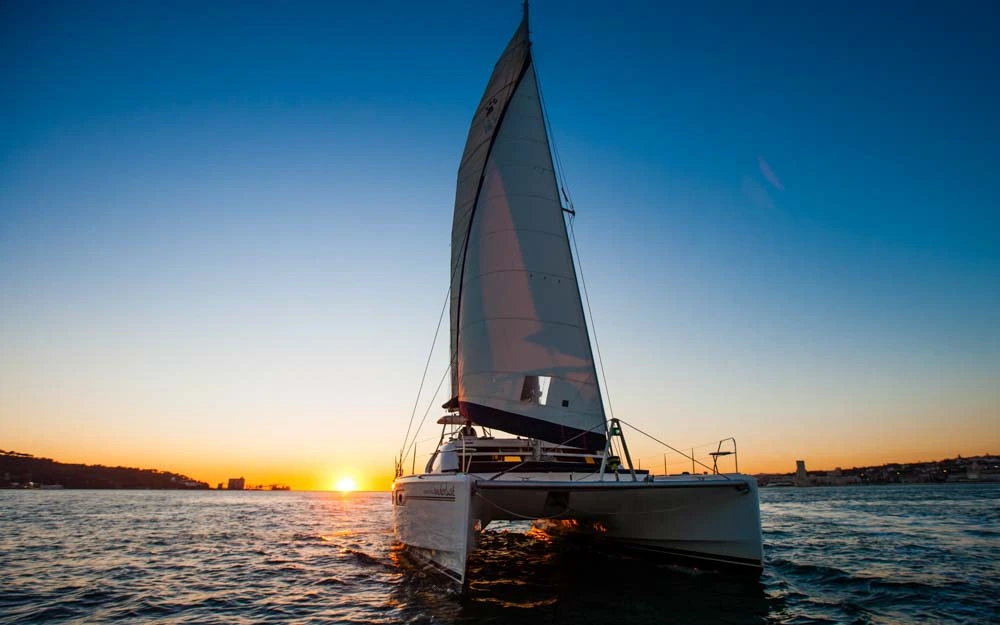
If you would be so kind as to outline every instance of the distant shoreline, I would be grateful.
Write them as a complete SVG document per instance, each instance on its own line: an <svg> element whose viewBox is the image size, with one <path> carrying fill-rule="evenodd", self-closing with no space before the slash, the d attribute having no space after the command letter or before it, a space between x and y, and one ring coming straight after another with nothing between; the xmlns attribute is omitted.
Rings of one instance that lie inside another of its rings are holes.
<svg viewBox="0 0 1000 625"><path fill-rule="evenodd" d="M943 482L888 482L853 484L826 484L806 485L802 486L794 484L785 483L777 484L759 484L760 488L775 489L816 488L839 488L843 487L856 488L868 488L908 486L921 487L936 486L934 487L947 486L963 487L968 486L996 485L1000 483L1000 479L984 479L972 481L970 480Z"/></svg>
<svg viewBox="0 0 1000 625"><path fill-rule="evenodd" d="M28 454L0 450L0 489L36 489L47 490L72 489L117 490L121 489L140 490L209 490L209 485L181 474L153 469L63 463L47 458L38 458Z"/></svg>
<svg viewBox="0 0 1000 625"><path fill-rule="evenodd" d="M762 487L797 486L856 486L886 484L943 484L986 483L1000 481L1000 457L987 454L973 457L959 457L937 461L910 463L891 463L877 466L857 467L846 469L837 468L831 471L806 471L805 461L799 461L800 465L798 472L775 474L762 473L754 476Z"/></svg>

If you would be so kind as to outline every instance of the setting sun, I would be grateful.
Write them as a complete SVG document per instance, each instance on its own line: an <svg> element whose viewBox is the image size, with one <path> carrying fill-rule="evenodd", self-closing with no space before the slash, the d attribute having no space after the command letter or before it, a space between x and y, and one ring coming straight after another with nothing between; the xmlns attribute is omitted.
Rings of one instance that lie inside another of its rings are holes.
<svg viewBox="0 0 1000 625"><path fill-rule="evenodd" d="M349 492L357 490L357 484L353 477L348 476L344 476L339 479L336 484L335 490L342 492Z"/></svg>

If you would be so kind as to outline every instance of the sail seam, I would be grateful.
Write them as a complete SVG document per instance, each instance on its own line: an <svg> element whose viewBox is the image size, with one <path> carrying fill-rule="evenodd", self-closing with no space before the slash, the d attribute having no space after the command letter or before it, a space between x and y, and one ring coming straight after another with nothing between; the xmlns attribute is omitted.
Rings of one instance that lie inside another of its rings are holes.
<svg viewBox="0 0 1000 625"><path fill-rule="evenodd" d="M500 269L486 272L471 277L471 279L479 279L491 275L501 273L523 273L536 274L553 277L559 279L571 280L572 279L568 276L534 270L518 269Z"/></svg>
<svg viewBox="0 0 1000 625"><path fill-rule="evenodd" d="M564 322L543 320L536 317L518 317L508 316L500 317L493 316L487 317L480 320L472 321L461 325L460 328L467 328L478 325L481 325L487 322L498 321L526 321L538 323L540 325L550 325L573 328L580 329L580 325Z"/></svg>
<svg viewBox="0 0 1000 625"><path fill-rule="evenodd" d="M544 200L552 202L554 204L558 202L557 199L547 195L523 193L519 194L515 193L503 193L501 194L487 196L486 199L490 200L506 198L532 198ZM552 173L550 169L548 173ZM527 167L523 168L527 170Z"/></svg>
<svg viewBox="0 0 1000 625"><path fill-rule="evenodd" d="M562 238L559 233L554 233L550 231L546 230L531 228L506 228L488 231L478 238L480 242L493 235L510 232L515 232L534 233ZM533 196L518 196L521 197L535 197Z"/></svg>
<svg viewBox="0 0 1000 625"><path fill-rule="evenodd" d="M556 375L551 375L550 377L565 381L575 386L582 387L596 387L598 384ZM490 375L499 373L504 374L521 374L526 372L519 370L485 370L481 371L470 372L466 375ZM544 370L539 369L537 373L544 373L548 374L548 370ZM585 412L576 411L582 414Z"/></svg>
<svg viewBox="0 0 1000 625"><path fill-rule="evenodd" d="M543 145L546 143L540 140L523 137L508 137L507 139L509 142L532 143ZM530 119L536 119L535 117Z"/></svg>
<svg viewBox="0 0 1000 625"><path fill-rule="evenodd" d="M522 165L516 162L514 163L504 163L505 168L512 169L536 169L539 171L555 174L555 170L538 166L539 165ZM471 174L459 179L459 184L471 178ZM495 158L493 162L497 162Z"/></svg>
<svg viewBox="0 0 1000 625"><path fill-rule="evenodd" d="M503 163L505 169L515 170L518 169L527 169L554 174L555 170L542 167L536 164L529 164L525 165L517 162L511 163ZM493 162L497 162L496 157Z"/></svg>
<svg viewBox="0 0 1000 625"><path fill-rule="evenodd" d="M484 198L487 200L493 200L505 198L532 198L550 202L554 204L558 204L558 199L547 195L531 194L509 194L506 193L502 194L494 195ZM552 170L543 169L542 172L552 174ZM529 167L522 167L522 169L529 169Z"/></svg>

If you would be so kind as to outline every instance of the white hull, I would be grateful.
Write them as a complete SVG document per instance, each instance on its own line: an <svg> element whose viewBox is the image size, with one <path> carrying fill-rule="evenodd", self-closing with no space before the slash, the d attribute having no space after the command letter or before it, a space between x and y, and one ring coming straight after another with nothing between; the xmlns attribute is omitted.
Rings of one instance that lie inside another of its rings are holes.
<svg viewBox="0 0 1000 625"><path fill-rule="evenodd" d="M431 474L398 478L394 484L394 523L397 539L422 560L460 584L465 583L465 566L469 551L475 547L478 531L494 520L547 519L576 521L578 526L611 543L708 568L733 569L758 576L762 569L762 545L757 486L753 478L740 474L660 477L647 481L632 481L630 475L605 475L605 481L597 481L595 475L544 473L509 473L491 481L489 475L459 474Z"/></svg>
<svg viewBox="0 0 1000 625"><path fill-rule="evenodd" d="M466 562L469 550L474 547L476 534L471 518L472 494L475 478L467 474L449 475L423 475L397 479L393 485L393 516L395 537L406 546L411 555L459 584L464 584Z"/></svg>

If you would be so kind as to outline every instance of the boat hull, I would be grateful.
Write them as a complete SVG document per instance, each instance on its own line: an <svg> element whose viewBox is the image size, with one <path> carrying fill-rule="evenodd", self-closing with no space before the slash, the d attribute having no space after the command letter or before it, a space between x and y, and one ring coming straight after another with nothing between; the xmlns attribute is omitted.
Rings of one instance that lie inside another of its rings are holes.
<svg viewBox="0 0 1000 625"><path fill-rule="evenodd" d="M574 521L573 525L611 544L639 552L708 568L735 571L760 576L763 557L757 486L753 477L735 474L724 476L695 476L679 478L662 478L641 482L563 482L505 483L497 481L477 483L478 518L503 519L530 518L532 514L539 518Z"/></svg>
<svg viewBox="0 0 1000 625"><path fill-rule="evenodd" d="M442 574L459 586L464 586L468 552L475 546L477 534L472 513L472 492L476 477L466 474L441 475L437 474L398 478L393 484L393 523L396 539L405 546L407 553L420 563Z"/></svg>
<svg viewBox="0 0 1000 625"><path fill-rule="evenodd" d="M544 520L561 522L610 546L625 548L638 554L687 563L700 568L733 571L756 577L762 572L763 556L757 485L753 478L742 474L663 477L633 482L630 477L581 480L579 475L519 475L514 479L491 479L487 476L455 474L400 478L394 498L394 516L397 539L405 545L415 547L430 567L450 570L452 579L465 581L465 558L475 546L477 530L494 520ZM423 493L430 485L454 484L456 501L414 499L407 493ZM456 496L461 490L468 498Z"/></svg>

